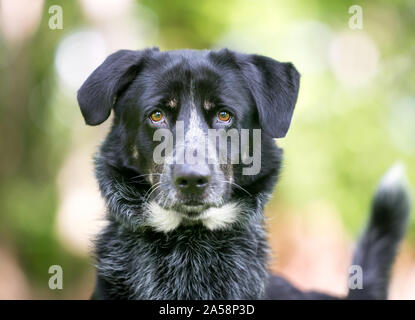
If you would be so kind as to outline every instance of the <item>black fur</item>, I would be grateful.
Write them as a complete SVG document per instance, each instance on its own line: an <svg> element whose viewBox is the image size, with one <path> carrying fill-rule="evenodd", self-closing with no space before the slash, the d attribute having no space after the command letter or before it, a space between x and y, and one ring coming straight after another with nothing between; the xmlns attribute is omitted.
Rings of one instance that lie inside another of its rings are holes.
<svg viewBox="0 0 415 320"><path fill-rule="evenodd" d="M269 275L267 271L268 249L264 224L263 208L277 180L282 160L282 150L276 146L273 138L284 137L289 127L299 88L299 74L291 63L281 63L267 57L237 53L229 50L211 51L199 51L189 50L160 52L156 48L140 51L119 51L110 56L89 77L78 92L78 102L87 125L96 125L106 121L113 107L114 118L111 130L95 158L96 174L101 192L106 202L108 224L96 240L97 283L93 298L102 299L328 299L333 297L314 292L306 293L300 291L280 277ZM216 183L209 191L215 200L208 205L216 209L230 202L239 204L238 220L218 230L210 230L200 223L189 220L168 232L157 231L149 222L151 214L148 208L149 201L156 201L168 210L182 206L166 191L174 191L169 177L163 182L167 170L154 165L152 155L157 142L152 139L156 126L147 119L154 107L163 111L167 120L165 126L173 130L176 121L184 119L187 129L191 124L188 120L188 108L195 108L202 120L203 130L219 127L213 120L217 111L224 107L231 109L235 116L226 128L262 129L261 140L261 171L255 175L242 175L243 164L221 167L221 176L225 183L213 175L211 184ZM365 283L367 289L361 290L360 295L350 294L348 298L385 298L389 271L398 244L403 234L408 207L403 205L407 195L402 188L398 198L386 205L380 197L376 198L372 219L356 259L368 273L373 274ZM202 104L209 100L216 109L204 110ZM379 214L394 223L384 224L377 219ZM178 104L173 110L166 107L169 100ZM148 175L156 176L156 184ZM155 188L158 182L162 188Z"/></svg>
<svg viewBox="0 0 415 320"><path fill-rule="evenodd" d="M363 286L364 290L353 290L349 292L348 299L386 299L387 297L390 275L394 260L398 250L398 246L405 233L409 219L410 205L409 197L406 185L403 181L389 181L388 173L381 183L375 195L372 205L371 215L367 227L360 240L352 263L361 266L364 274L363 281Z"/></svg>

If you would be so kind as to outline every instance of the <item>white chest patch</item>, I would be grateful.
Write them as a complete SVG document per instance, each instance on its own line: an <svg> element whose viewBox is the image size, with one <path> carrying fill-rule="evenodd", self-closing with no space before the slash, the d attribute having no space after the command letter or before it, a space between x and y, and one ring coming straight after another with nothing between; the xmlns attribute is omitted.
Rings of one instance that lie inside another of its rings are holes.
<svg viewBox="0 0 415 320"><path fill-rule="evenodd" d="M229 203L217 208L210 208L202 212L197 218L193 218L192 220L199 220L208 230L218 230L227 228L236 221L241 210L241 207L236 203ZM161 208L161 206L154 202L150 202L148 206L149 212L149 216L147 220L149 226L153 227L157 231L166 233L175 229L179 226L184 219L187 219L185 215L175 210Z"/></svg>
<svg viewBox="0 0 415 320"><path fill-rule="evenodd" d="M237 216L241 209L236 203L229 203L217 208L210 208L203 212L201 218L200 218L205 226L210 230L214 230L223 229L233 223L237 220Z"/></svg>
<svg viewBox="0 0 415 320"><path fill-rule="evenodd" d="M178 227L182 220L182 216L177 212L173 210L164 209L155 202L150 202L148 206L149 212L149 216L147 220L148 224L156 230L160 232L164 232L166 233L173 230Z"/></svg>

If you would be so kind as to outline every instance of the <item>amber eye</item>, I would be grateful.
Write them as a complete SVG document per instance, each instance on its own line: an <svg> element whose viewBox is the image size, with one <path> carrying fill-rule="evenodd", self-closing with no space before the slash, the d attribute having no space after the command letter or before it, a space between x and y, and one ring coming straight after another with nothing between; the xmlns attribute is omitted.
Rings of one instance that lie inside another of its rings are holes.
<svg viewBox="0 0 415 320"><path fill-rule="evenodd" d="M163 115L161 111L157 111L153 112L150 116L151 120L154 122L161 122L159 121L163 120Z"/></svg>
<svg viewBox="0 0 415 320"><path fill-rule="evenodd" d="M231 114L229 112L225 111L220 111L217 116L218 116L218 119L223 122L229 122L231 118Z"/></svg>

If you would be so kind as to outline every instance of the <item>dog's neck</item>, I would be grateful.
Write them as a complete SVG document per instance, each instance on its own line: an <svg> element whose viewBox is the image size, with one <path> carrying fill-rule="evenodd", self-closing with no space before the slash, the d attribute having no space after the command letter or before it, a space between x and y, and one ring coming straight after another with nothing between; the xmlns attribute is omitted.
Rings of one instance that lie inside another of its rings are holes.
<svg viewBox="0 0 415 320"><path fill-rule="evenodd" d="M264 297L265 283L267 275L266 265L267 257L267 249L264 229L260 226L252 226L246 230L208 231L202 226L194 226L190 228L180 228L168 234L157 233L149 230L132 232L113 220L104 231L97 243L98 275L101 281L105 283L107 298L140 299L258 299Z"/></svg>
<svg viewBox="0 0 415 320"><path fill-rule="evenodd" d="M265 286L267 275L267 256L268 248L263 223L263 205L260 197L255 197L255 203L247 204L250 208L249 217L244 223L236 224L224 230L209 231L203 225L181 226L168 233L156 232L148 228L140 228L142 204L138 201L131 200L133 189L122 180L101 176L108 174L107 168L102 167L97 170L101 191L107 203L109 224L100 235L96 243L98 282L102 298L157 299L259 299L264 297Z"/></svg>

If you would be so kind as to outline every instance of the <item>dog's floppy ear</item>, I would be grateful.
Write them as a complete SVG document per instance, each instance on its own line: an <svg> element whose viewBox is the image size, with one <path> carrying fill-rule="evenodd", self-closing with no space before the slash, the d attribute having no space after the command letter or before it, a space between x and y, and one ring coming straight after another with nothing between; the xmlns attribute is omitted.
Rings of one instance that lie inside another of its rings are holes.
<svg viewBox="0 0 415 320"><path fill-rule="evenodd" d="M281 138L285 136L288 130L298 95L300 74L291 63L282 63L270 58L259 55L243 55L243 59L239 59L240 66L242 65L241 69L251 91L258 110L260 123L263 129L270 135L275 138Z"/></svg>
<svg viewBox="0 0 415 320"><path fill-rule="evenodd" d="M116 100L118 93L127 88L130 83L134 80L138 73L142 64L143 58L154 50L159 50L156 48L138 51L124 50L117 51L106 58L106 59L87 79L78 91L77 99L83 116L87 125L98 125L105 121L109 116L112 108Z"/></svg>

